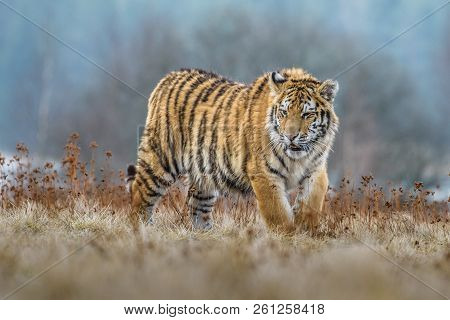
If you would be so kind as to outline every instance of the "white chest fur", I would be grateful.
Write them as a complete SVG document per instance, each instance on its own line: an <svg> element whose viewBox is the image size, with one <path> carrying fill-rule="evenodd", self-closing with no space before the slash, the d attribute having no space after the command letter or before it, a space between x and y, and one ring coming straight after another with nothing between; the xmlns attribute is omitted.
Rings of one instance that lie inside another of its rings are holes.
<svg viewBox="0 0 450 320"><path fill-rule="evenodd" d="M271 167L273 176L280 181L286 190L287 191L291 191L295 189L299 186L305 175L309 175L311 163L306 157L305 159L291 160L286 157L277 157L274 153L268 160L270 167Z"/></svg>
<svg viewBox="0 0 450 320"><path fill-rule="evenodd" d="M324 161L326 161L328 150L324 150L322 153L310 154L302 158L293 160L286 157L281 157L274 154L268 159L271 167L276 173L272 172L274 176L284 185L285 190L289 192L294 190L301 186L304 186L310 180L309 177L313 176L314 172L323 165Z"/></svg>
<svg viewBox="0 0 450 320"><path fill-rule="evenodd" d="M292 191L300 186L300 184L304 179L306 175L310 175L309 167L310 165L309 160L308 162L305 158L305 161L291 161L290 165L288 167L289 171L285 172L286 178L287 176L286 183L286 190L288 191Z"/></svg>

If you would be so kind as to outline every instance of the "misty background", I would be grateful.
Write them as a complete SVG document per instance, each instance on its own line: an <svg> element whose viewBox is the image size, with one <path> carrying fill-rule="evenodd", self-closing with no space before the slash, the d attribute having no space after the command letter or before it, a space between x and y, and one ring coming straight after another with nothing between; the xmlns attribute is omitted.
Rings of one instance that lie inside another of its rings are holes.
<svg viewBox="0 0 450 320"><path fill-rule="evenodd" d="M3 0L145 96L149 95L156 84L167 72L184 67L212 70L236 81L250 82L263 73L285 67L302 67L321 80L331 78L441 5L444 0L420 1L232 1L228 0L196 1L99 0L95 1L23 1ZM335 183L340 176L373 173L378 180L405 183L421 180L430 185L447 184L450 160L450 102L450 5L446 7L353 69L338 78L340 89L335 105L341 124L329 163L330 175ZM0 3L0 154L13 154L17 142L25 142L35 158L59 160L70 132L80 132L82 150L89 152L89 143L94 140L101 146L100 150L112 150L114 168L124 168L128 162L135 162L137 145L136 132L138 125L146 123L147 99L103 72Z"/></svg>

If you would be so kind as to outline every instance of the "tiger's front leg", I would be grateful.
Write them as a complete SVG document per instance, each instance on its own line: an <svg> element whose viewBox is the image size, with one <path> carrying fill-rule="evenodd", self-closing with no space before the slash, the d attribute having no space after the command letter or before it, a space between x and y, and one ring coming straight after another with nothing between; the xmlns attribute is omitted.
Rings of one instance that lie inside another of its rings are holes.
<svg viewBox="0 0 450 320"><path fill-rule="evenodd" d="M256 197L258 208L263 218L270 229L287 233L293 232L294 230L292 209L290 207L286 192L278 183L267 177L258 176L251 179L252 187Z"/></svg>
<svg viewBox="0 0 450 320"><path fill-rule="evenodd" d="M325 166L314 173L306 182L303 191L297 195L293 209L294 211L294 217L295 225L304 227L313 233L317 231L319 224L319 216L323 208L323 205L328 187L328 177Z"/></svg>

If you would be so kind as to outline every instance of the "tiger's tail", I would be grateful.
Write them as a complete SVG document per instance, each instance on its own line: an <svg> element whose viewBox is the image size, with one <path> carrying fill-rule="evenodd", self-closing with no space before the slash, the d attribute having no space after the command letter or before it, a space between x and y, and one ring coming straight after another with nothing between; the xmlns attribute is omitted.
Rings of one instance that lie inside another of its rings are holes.
<svg viewBox="0 0 450 320"><path fill-rule="evenodd" d="M136 171L137 173L136 166L133 164L129 164L127 168L127 175L126 179L127 191L130 193L132 193L132 186L134 179L135 181Z"/></svg>

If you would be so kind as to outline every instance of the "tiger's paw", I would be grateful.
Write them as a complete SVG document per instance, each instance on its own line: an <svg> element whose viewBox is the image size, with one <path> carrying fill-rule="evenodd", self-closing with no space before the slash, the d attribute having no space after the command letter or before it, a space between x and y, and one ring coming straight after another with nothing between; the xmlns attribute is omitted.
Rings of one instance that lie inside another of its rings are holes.
<svg viewBox="0 0 450 320"><path fill-rule="evenodd" d="M192 222L194 229L202 231L208 231L212 229L213 225L213 221L209 214L204 214L202 215L193 215L192 218Z"/></svg>
<svg viewBox="0 0 450 320"><path fill-rule="evenodd" d="M312 212L296 212L296 213L294 217L294 223L298 230L309 232L313 236L317 234L319 227L319 218L317 214Z"/></svg>

